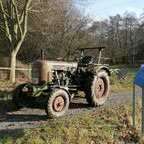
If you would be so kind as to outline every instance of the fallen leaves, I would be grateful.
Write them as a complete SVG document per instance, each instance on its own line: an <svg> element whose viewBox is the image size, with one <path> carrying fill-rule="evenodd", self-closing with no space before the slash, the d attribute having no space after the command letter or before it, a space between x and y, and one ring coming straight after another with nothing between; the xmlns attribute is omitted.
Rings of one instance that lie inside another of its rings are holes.
<svg viewBox="0 0 144 144"><path fill-rule="evenodd" d="M137 142L140 136L139 135L138 131L136 130L131 131L131 130L123 134L121 134L121 138L126 142Z"/></svg>

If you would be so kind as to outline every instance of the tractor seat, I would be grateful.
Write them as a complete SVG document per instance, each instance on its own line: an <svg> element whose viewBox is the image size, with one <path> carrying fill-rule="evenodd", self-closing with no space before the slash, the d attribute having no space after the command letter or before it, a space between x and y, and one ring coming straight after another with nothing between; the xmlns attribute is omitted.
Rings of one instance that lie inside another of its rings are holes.
<svg viewBox="0 0 144 144"><path fill-rule="evenodd" d="M78 65L79 66L85 67L90 65L94 62L94 58L91 56L84 56L83 58L79 60Z"/></svg>

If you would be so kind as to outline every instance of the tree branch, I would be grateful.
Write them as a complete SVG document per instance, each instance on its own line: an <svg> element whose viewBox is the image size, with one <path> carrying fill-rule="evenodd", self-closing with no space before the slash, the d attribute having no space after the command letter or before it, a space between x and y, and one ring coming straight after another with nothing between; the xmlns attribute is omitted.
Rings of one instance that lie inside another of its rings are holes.
<svg viewBox="0 0 144 144"><path fill-rule="evenodd" d="M4 21L5 30L5 34L9 41L10 43L12 40L12 38L10 33L10 29L9 29L7 16L5 11L4 8L2 1L3 0L0 0L0 7Z"/></svg>
<svg viewBox="0 0 144 144"><path fill-rule="evenodd" d="M16 17L17 24L16 24L18 27L20 33L20 37L22 37L23 32L22 31L21 24L20 26L19 15L18 17L19 13L18 15L18 10L16 5L14 1L15 0L11 0L12 4L13 5Z"/></svg>
<svg viewBox="0 0 144 144"><path fill-rule="evenodd" d="M3 32L5 32L5 27L1 26L0 27Z"/></svg>
<svg viewBox="0 0 144 144"><path fill-rule="evenodd" d="M29 6L33 0L26 0L25 5L24 14L24 18L23 23L24 21L23 28L23 36L24 38L27 31L27 24L28 12Z"/></svg>

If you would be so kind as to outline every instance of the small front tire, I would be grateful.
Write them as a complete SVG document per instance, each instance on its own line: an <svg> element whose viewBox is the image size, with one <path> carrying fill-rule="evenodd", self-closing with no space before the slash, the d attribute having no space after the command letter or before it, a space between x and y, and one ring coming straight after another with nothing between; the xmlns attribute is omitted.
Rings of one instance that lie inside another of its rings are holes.
<svg viewBox="0 0 144 144"><path fill-rule="evenodd" d="M67 92L65 90L61 89L54 89L50 94L48 97L46 107L46 112L49 118L55 118L63 116L67 110L69 106L69 96Z"/></svg>

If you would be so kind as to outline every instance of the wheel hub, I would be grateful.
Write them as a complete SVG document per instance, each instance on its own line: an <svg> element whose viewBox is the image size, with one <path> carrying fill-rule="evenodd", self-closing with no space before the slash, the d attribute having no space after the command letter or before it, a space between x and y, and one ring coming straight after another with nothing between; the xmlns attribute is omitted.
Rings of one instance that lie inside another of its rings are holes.
<svg viewBox="0 0 144 144"><path fill-rule="evenodd" d="M57 96L59 97L56 97L53 104L54 110L58 112L62 111L63 107L64 109L64 104L65 104L64 100L61 96Z"/></svg>

